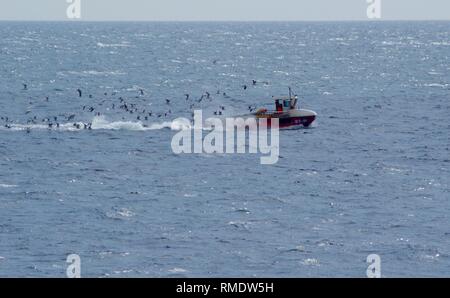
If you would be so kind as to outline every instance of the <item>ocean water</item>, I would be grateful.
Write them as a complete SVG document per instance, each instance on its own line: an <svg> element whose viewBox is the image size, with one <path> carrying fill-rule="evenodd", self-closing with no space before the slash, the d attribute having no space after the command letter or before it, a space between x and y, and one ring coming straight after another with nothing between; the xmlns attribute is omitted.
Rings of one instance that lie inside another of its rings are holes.
<svg viewBox="0 0 450 298"><path fill-rule="evenodd" d="M450 137L450 22L248 23L40 23L0 22L0 272L0 276L65 277L66 257L73 252L81 257L81 275L89 277L366 277L368 254L380 255L382 275L387 277L450 276ZM226 115L242 114L249 107L270 104L272 95L285 95L289 85L299 94L301 107L317 111L318 117L312 128L280 131L280 159L276 165L261 165L258 154L174 154L170 146L172 138L178 131L171 128L173 119L190 116L192 108L201 108L207 117L224 105ZM132 114L118 107L125 102L139 110ZM92 123L92 129L76 129L73 123ZM206 91L211 94L211 99L196 102Z"/></svg>

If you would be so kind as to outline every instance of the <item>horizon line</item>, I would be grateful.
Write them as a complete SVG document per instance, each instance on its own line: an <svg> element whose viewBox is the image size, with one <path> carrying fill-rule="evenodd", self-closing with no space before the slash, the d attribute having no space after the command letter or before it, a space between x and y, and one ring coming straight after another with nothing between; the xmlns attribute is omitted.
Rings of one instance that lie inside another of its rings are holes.
<svg viewBox="0 0 450 298"><path fill-rule="evenodd" d="M167 23L171 22L184 23L193 23L197 22L202 23L215 23L213 22L222 23L226 22L233 23L252 23L275 22L345 22L412 22L446 22L450 21L450 19L378 19L367 19L369 18L341 20L337 19L322 19L300 20L277 19L271 20L224 20L208 20L204 19L194 20L154 20L140 19L136 20L128 19L106 19L102 20L96 19L73 19L63 18L61 19L0 19L0 22L65 22L72 23L95 22L99 23L104 22L151 22L158 23L156 22Z"/></svg>

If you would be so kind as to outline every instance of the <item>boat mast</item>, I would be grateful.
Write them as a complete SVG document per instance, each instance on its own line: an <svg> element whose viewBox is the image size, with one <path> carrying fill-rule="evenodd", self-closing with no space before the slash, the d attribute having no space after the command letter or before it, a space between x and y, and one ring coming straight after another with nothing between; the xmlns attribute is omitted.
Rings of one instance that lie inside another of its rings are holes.
<svg viewBox="0 0 450 298"><path fill-rule="evenodd" d="M290 107L291 109L295 109L296 108L298 99L296 95L295 95L293 99L292 94L292 90L290 86L289 88L289 93L290 103Z"/></svg>

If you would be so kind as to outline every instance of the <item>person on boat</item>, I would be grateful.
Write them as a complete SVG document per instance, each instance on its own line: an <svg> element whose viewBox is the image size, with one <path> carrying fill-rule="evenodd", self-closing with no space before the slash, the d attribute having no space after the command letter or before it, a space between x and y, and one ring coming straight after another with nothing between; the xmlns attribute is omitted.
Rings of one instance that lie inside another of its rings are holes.
<svg viewBox="0 0 450 298"><path fill-rule="evenodd" d="M276 107L276 111L278 112L282 112L283 111L283 107L282 104L281 104L279 99L277 99L275 103Z"/></svg>

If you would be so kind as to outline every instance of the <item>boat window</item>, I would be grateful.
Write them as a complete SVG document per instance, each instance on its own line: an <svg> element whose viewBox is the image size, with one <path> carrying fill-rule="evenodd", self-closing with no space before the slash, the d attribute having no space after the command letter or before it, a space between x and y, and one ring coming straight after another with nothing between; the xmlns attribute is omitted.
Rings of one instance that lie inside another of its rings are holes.
<svg viewBox="0 0 450 298"><path fill-rule="evenodd" d="M288 100L284 100L284 107L290 107L290 101Z"/></svg>

